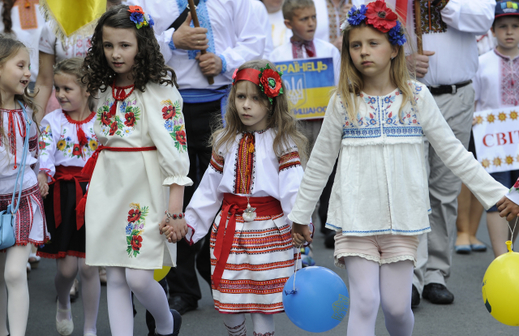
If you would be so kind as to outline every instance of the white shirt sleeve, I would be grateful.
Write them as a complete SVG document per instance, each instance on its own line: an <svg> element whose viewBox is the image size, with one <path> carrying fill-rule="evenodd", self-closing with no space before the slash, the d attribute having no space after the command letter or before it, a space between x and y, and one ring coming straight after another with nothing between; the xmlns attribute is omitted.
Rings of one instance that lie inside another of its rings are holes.
<svg viewBox="0 0 519 336"><path fill-rule="evenodd" d="M344 119L337 107L339 103L340 97L336 95L333 95L328 105L321 130L318 136L305 171L296 199L294 206L288 217L290 221L300 224L306 225L310 224L313 211L318 200L327 182L333 168L341 147L342 131L342 127Z"/></svg>
<svg viewBox="0 0 519 336"><path fill-rule="evenodd" d="M449 2L441 12L443 21L448 25L460 31L481 35L485 34L491 26L494 20L494 14L496 2L493 0L450 0Z"/></svg>

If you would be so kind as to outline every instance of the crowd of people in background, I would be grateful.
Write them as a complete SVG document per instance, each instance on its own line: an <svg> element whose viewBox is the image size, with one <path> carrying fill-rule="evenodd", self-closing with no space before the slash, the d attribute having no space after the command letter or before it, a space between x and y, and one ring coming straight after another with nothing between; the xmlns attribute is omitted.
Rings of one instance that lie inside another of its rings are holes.
<svg viewBox="0 0 519 336"><path fill-rule="evenodd" d="M485 252L488 246L476 237L484 208L494 257L506 252L505 240L517 238L510 236L519 207L505 195L519 177L518 170L488 174L477 160L472 130L474 112L519 106L519 2L515 0L421 0L418 14L413 0L195 0L199 26L195 26L186 0L106 0L106 9L91 34L60 39L55 32L56 23L46 22L37 1L1 0L0 7L0 211L6 210L17 187L23 193L16 220L16 244L0 253L0 335L25 336L29 309L27 274L44 258L56 259L56 329L60 335L70 335L74 329L71 304L78 295L80 280L84 314L83 335L95 336L101 284L107 285L109 319L112 335L133 335L134 298L146 306L149 335L179 335L182 315L197 308L201 296L199 276L212 288L215 306L229 335L246 335L245 314L251 314L255 335L274 335L273 314L283 312L281 293L300 253L304 265L320 264L312 256L312 235L323 235L326 247L334 250L336 265L347 269L351 299L348 335L374 335L374 323L381 303L390 335L411 335L414 323L413 311L423 298L434 304L451 304L456 296L447 288L453 254ZM297 121L290 113L286 87L275 63L325 57L333 64L334 89L325 116ZM152 272L165 266L175 266L157 284ZM21 186L17 186L17 171L25 172Z"/></svg>

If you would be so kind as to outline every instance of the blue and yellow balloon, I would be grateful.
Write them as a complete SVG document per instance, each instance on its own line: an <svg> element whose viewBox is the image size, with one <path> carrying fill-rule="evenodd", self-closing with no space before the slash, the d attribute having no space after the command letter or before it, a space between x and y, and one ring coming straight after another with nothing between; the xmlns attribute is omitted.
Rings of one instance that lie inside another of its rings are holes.
<svg viewBox="0 0 519 336"><path fill-rule="evenodd" d="M304 330L311 332L324 332L332 329L340 323L347 313L349 306L349 299L347 287L341 278L334 272L326 268L318 266L310 266L302 269L293 274L285 284L283 294L283 302L285 311L288 317L295 325Z"/></svg>
<svg viewBox="0 0 519 336"><path fill-rule="evenodd" d="M513 252L511 248L512 242L507 240L508 252L496 258L489 266L486 271L483 279L482 288L483 301L488 311L495 319L504 324L511 326L519 326L519 253Z"/></svg>
<svg viewBox="0 0 519 336"><path fill-rule="evenodd" d="M163 266L162 269L155 269L154 272L154 280L158 281L157 282L163 279L169 272L171 268L172 267L167 266Z"/></svg>

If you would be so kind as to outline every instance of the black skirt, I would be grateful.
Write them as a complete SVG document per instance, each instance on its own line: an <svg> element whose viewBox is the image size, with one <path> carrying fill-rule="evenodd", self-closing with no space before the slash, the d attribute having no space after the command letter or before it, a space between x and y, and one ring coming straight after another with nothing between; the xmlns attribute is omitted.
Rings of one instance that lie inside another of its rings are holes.
<svg viewBox="0 0 519 336"><path fill-rule="evenodd" d="M85 224L78 230L76 224L76 185L74 181L65 181L61 180L59 184L60 189L61 209L61 213L62 221L58 228L56 228L55 220L53 194L54 194L55 184L50 185L49 193L44 200L44 207L47 220L48 230L51 236L51 240L44 245L38 248L37 255L46 258L63 258L68 255L83 258L85 258ZM80 182L83 194L85 193L87 182Z"/></svg>

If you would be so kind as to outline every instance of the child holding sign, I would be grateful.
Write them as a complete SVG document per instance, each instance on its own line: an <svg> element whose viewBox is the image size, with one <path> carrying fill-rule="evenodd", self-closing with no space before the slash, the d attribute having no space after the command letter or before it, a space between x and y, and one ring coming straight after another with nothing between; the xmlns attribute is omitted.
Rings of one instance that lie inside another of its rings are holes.
<svg viewBox="0 0 519 336"><path fill-rule="evenodd" d="M519 90L514 86L519 80L519 5L517 1L499 1L495 9L495 18L491 30L497 41L497 48L479 57L479 69L473 81L475 92L476 105L475 110L479 111L497 109L504 107L519 106ZM494 206L487 211L487 224L495 256L508 252L504 242L508 239L509 229L505 219L500 217L497 208ZM493 177L507 187L511 187L519 176L519 170L490 173ZM513 227L515 220L510 223ZM518 231L514 235L515 238Z"/></svg>

